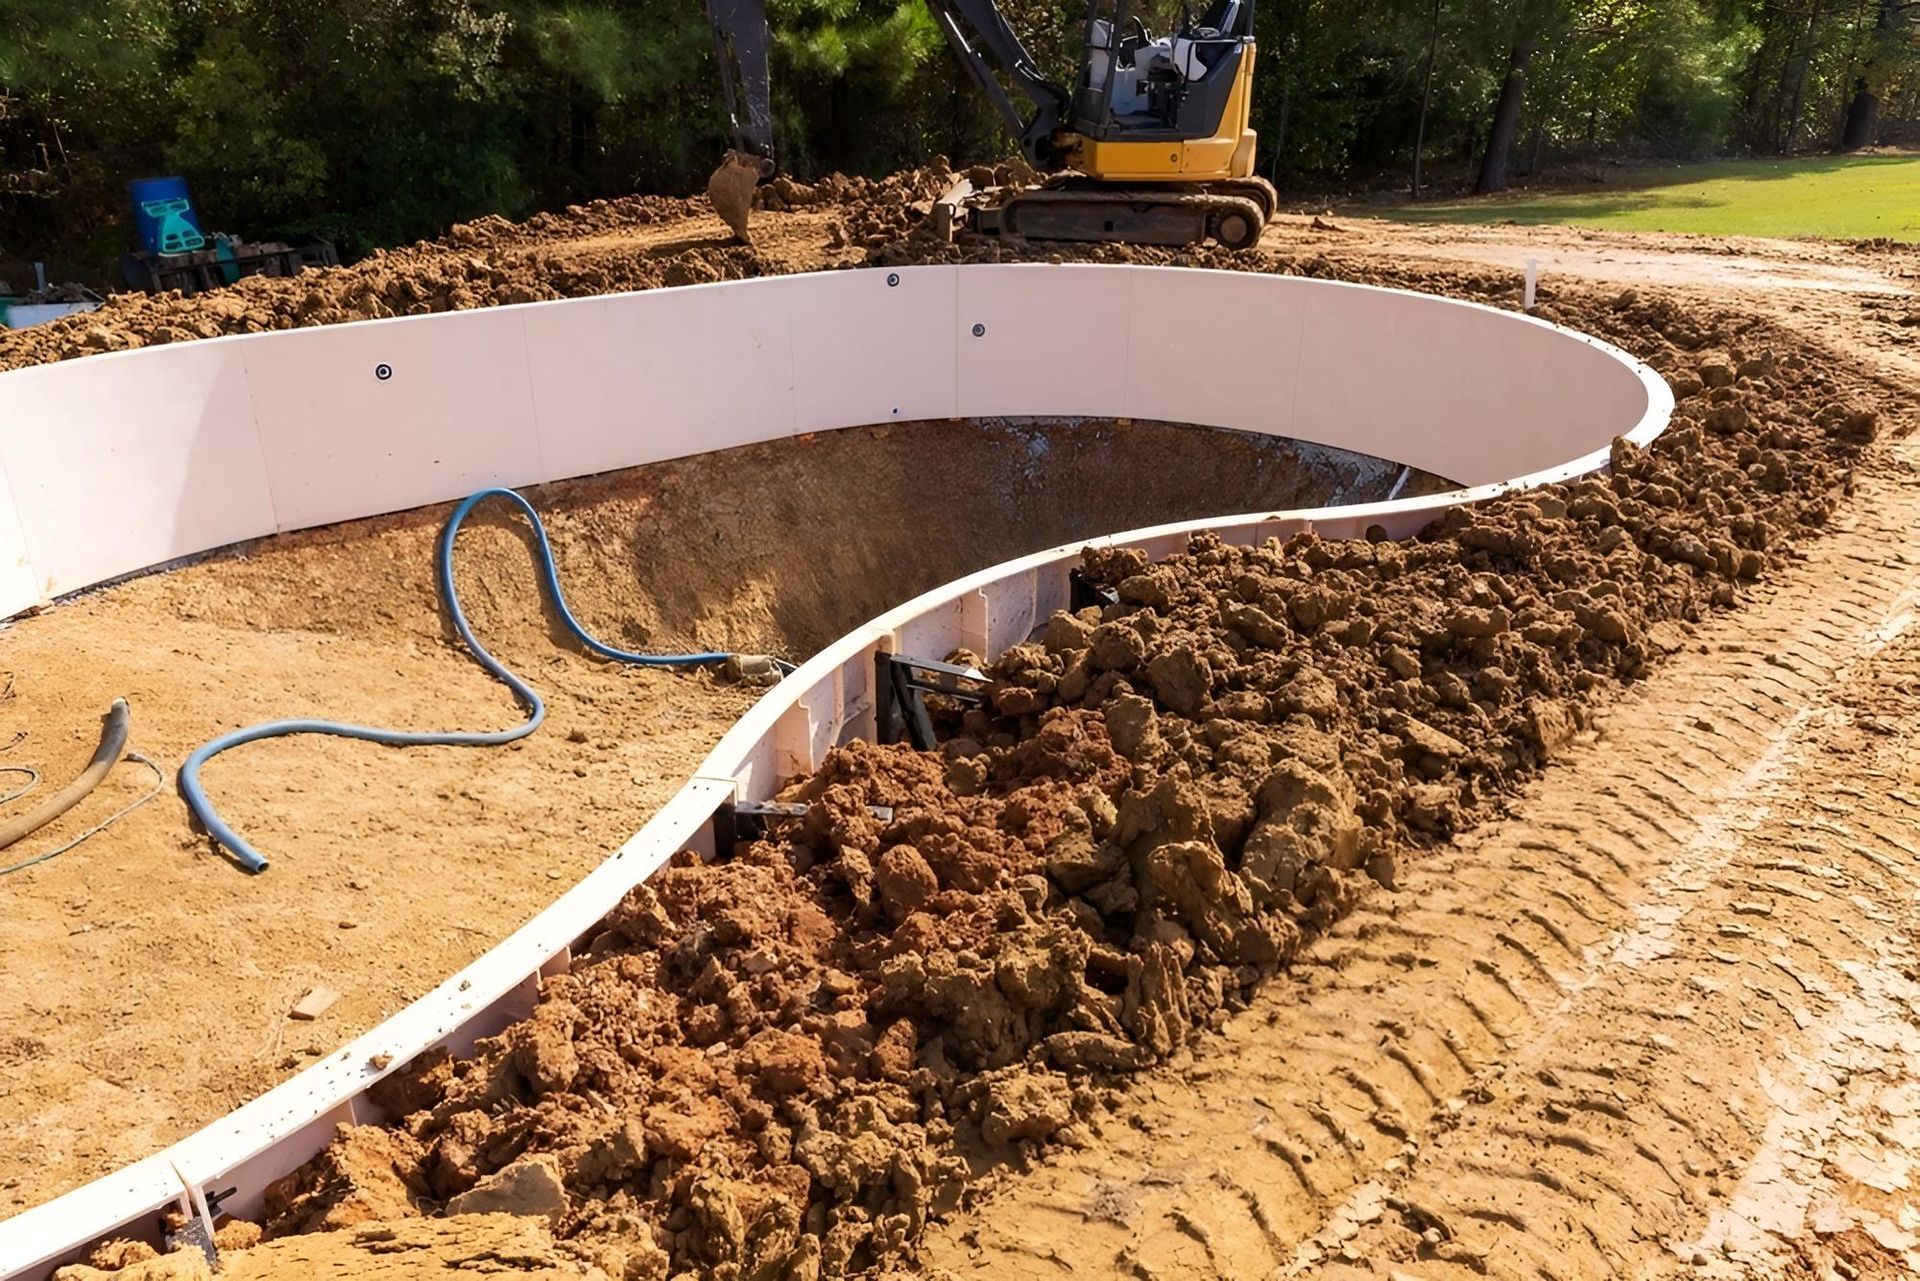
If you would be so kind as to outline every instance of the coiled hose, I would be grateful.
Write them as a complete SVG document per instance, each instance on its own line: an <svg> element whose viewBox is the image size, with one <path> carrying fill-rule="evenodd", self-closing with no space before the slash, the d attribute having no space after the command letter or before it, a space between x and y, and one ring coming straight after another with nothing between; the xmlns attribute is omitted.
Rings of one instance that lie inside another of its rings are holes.
<svg viewBox="0 0 1920 1281"><path fill-rule="evenodd" d="M608 646L587 632L568 608L545 527L531 504L515 490L490 487L468 496L451 512L438 545L437 575L439 591L458 636L482 667L511 690L528 714L523 724L496 731L403 731L339 722L305 719L266 722L217 737L189 754L179 772L179 787L189 809L209 835L250 872L264 872L269 861L220 817L207 797L200 779L201 766L229 748L263 739L301 734L323 734L396 746L494 746L516 741L536 731L547 713L538 692L488 652L475 636L460 603L453 576L454 540L463 521L480 503L496 498L511 502L528 520L535 536L544 591L567 631L589 652L625 664L654 667L685 667L725 661L734 655L723 652L665 655L633 653Z"/></svg>

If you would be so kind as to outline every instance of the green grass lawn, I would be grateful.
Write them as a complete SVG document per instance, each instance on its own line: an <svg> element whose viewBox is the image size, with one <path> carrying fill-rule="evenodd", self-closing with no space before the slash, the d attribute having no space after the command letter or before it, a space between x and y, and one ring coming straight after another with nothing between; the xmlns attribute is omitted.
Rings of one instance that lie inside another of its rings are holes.
<svg viewBox="0 0 1920 1281"><path fill-rule="evenodd" d="M1620 186L1592 192L1525 193L1405 206L1384 213L1385 217L1418 222L1560 224L1627 230L1762 236L1811 236L1850 239L1888 238L1920 242L1920 155L1712 162L1630 173Z"/></svg>

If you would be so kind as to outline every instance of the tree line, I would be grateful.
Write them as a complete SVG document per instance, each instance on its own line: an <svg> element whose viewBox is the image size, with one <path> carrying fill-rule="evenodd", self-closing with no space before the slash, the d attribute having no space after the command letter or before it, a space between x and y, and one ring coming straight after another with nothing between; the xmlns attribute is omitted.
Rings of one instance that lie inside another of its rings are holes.
<svg viewBox="0 0 1920 1281"><path fill-rule="evenodd" d="M125 180L157 173L186 174L211 224L250 234L324 234L350 253L426 235L481 212L518 213L628 191L695 191L727 140L711 39L699 0L0 0L0 260L61 254L86 264L126 247ZM1682 159L1721 154L1778 155L1912 142L1920 132L1920 0L1259 0L1256 116L1262 171L1292 189L1497 190L1538 169L1585 157ZM945 156L962 163L1006 154L996 121L952 59L922 0L769 0L781 164L802 178L832 169L873 173ZM1086 0L1004 0L1036 56L1066 80L1076 57ZM1140 0L1132 6L1160 30L1181 14L1179 0Z"/></svg>

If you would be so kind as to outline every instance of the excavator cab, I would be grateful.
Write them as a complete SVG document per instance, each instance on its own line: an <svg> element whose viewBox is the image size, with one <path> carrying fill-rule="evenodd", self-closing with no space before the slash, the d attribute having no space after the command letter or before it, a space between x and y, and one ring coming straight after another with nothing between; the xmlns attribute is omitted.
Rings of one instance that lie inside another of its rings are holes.
<svg viewBox="0 0 1920 1281"><path fill-rule="evenodd" d="M1151 131L1178 135L1182 139L1211 136L1218 128L1244 55L1251 49L1252 0L1218 0L1197 22L1184 15L1180 26L1156 38L1128 0L1091 0L1085 34L1085 57L1074 99L1072 126L1079 133L1100 138Z"/></svg>
<svg viewBox="0 0 1920 1281"><path fill-rule="evenodd" d="M1068 125L1071 136L1059 139L1067 166L1103 181L1147 182L1214 181L1251 178L1256 134L1248 127L1254 59L1253 0L1216 0L1196 20L1187 15L1168 33L1156 37L1136 10L1135 0L1090 0L1085 32L1085 55Z"/></svg>

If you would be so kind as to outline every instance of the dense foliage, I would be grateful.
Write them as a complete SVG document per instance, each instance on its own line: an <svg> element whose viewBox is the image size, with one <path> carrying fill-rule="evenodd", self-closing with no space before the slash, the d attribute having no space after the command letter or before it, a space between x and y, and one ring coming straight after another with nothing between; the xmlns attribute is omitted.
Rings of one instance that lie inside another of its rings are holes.
<svg viewBox="0 0 1920 1281"><path fill-rule="evenodd" d="M125 248L124 181L155 172L185 173L211 223L251 235L311 232L330 236L349 252L419 236L484 211L516 212L635 189L683 192L697 187L727 138L701 0L0 0L0 261L48 253L93 265ZM1687 157L1720 152L1774 154L1907 140L1920 116L1920 0L1262 0L1257 115L1263 171L1292 187L1405 186L1418 154L1427 184L1496 186L1543 163L1591 154ZM985 159L1006 150L995 120L956 67L922 0L771 0L778 137L784 166L801 176L834 168L873 172L946 156ZM1038 58L1062 73L1071 62L1084 0L1007 0ZM1157 27L1179 12L1177 0L1145 0Z"/></svg>

